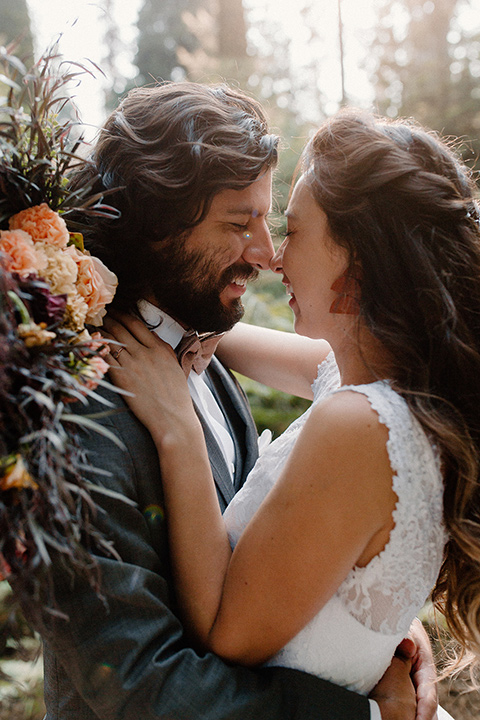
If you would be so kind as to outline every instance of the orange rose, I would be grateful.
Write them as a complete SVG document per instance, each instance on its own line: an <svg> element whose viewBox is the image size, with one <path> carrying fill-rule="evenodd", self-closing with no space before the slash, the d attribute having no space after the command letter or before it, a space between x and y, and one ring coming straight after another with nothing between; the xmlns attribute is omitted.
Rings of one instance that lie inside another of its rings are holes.
<svg viewBox="0 0 480 720"><path fill-rule="evenodd" d="M26 232L17 229L10 231L0 231L0 251L6 255L5 262L8 271L16 273L21 276L25 277L32 273L37 274L45 268L47 264L47 259L44 253L41 249L36 248L31 238Z"/></svg>
<svg viewBox="0 0 480 720"><path fill-rule="evenodd" d="M41 241L55 246L59 248L65 248L69 240L69 234L64 220L54 211L50 209L46 203L41 204L24 210L10 218L9 223L10 230L19 229L25 231L30 235L34 242Z"/></svg>
<svg viewBox="0 0 480 720"><path fill-rule="evenodd" d="M118 282L117 278L98 258L88 255L82 253L72 246L66 248L77 263L78 271L76 286L77 291L85 301L88 307L86 322L95 325L102 325L102 319L106 312L105 307L113 299Z"/></svg>

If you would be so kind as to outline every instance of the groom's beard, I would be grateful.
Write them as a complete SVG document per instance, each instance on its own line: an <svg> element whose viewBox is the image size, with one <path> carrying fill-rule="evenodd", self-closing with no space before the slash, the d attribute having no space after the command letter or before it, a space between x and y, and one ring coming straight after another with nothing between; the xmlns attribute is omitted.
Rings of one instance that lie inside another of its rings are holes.
<svg viewBox="0 0 480 720"><path fill-rule="evenodd" d="M237 263L222 271L218 271L218 259L210 257L199 251L187 253L183 247L170 247L156 252L155 264L159 272L153 276L150 284L152 293L160 308L185 325L201 332L211 331L224 332L230 329L243 317L244 309L240 298L232 299L227 306L220 299L220 294L233 280L244 279L255 279L259 272L247 263Z"/></svg>

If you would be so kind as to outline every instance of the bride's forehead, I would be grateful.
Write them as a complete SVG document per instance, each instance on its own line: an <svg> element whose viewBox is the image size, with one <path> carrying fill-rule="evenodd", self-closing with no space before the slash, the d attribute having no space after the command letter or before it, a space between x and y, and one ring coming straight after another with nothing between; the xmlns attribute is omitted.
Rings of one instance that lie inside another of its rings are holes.
<svg viewBox="0 0 480 720"><path fill-rule="evenodd" d="M294 188L285 213L286 217L296 217L306 211L311 212L314 206L318 208L318 206L305 180L305 177L302 175L297 182Z"/></svg>

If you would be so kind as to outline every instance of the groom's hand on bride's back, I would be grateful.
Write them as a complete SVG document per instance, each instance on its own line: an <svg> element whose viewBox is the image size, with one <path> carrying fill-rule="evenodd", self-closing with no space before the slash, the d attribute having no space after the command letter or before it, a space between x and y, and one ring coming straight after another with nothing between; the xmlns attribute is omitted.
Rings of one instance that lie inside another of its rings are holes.
<svg viewBox="0 0 480 720"><path fill-rule="evenodd" d="M397 649L397 655L403 654L411 657L412 663L411 677L416 690L417 706L416 720L434 720L438 708L437 675L433 655L429 638L420 620L415 619L410 627L409 638L403 641Z"/></svg>
<svg viewBox="0 0 480 720"><path fill-rule="evenodd" d="M415 688L410 675L412 668L412 658L394 656L391 664L379 682L371 692L369 696L379 704L382 720L416 720L417 702Z"/></svg>
<svg viewBox="0 0 480 720"><path fill-rule="evenodd" d="M370 694L371 698L377 701L380 707L382 720L435 720L438 703L436 679L436 673L429 639L420 621L415 620L410 629L410 638L405 639L399 646L390 666L380 681Z"/></svg>

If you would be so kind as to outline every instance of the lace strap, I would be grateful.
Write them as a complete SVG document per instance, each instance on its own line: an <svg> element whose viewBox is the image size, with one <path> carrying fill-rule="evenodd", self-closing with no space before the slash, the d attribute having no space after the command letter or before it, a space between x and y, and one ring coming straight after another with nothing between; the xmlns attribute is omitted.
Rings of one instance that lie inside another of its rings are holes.
<svg viewBox="0 0 480 720"><path fill-rule="evenodd" d="M404 493L404 486L398 484L398 478L407 473L413 450L421 455L426 455L429 460L432 456L432 448L429 441L420 425L409 409L406 402L391 386L388 380L384 380L368 384L358 385L348 385L338 388L333 392L340 392L349 390L365 395L368 399L373 410L377 413L379 420L388 430L387 450L394 477L393 482L393 488L397 495ZM405 452L405 448L409 448L409 453Z"/></svg>
<svg viewBox="0 0 480 720"><path fill-rule="evenodd" d="M443 523L443 484L438 453L403 398L393 390L388 381L378 381L367 385L343 386L334 392L351 390L366 395L380 422L388 428L387 449L392 470L392 487L398 498L393 515L394 525L385 548L364 567L353 569L338 591L350 613L366 626L377 631L395 633L407 629L412 618L422 606L435 582L442 560L444 546L447 538Z"/></svg>
<svg viewBox="0 0 480 720"><path fill-rule="evenodd" d="M318 367L317 377L311 385L314 397L314 403L317 402L327 394L332 391L339 388L340 384L340 374L333 351L332 350Z"/></svg>

